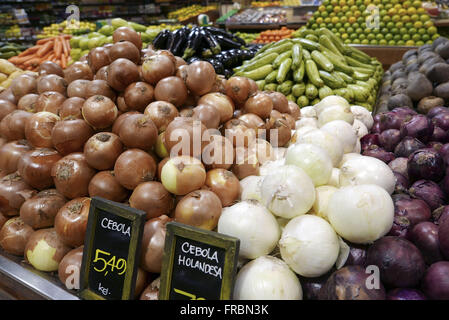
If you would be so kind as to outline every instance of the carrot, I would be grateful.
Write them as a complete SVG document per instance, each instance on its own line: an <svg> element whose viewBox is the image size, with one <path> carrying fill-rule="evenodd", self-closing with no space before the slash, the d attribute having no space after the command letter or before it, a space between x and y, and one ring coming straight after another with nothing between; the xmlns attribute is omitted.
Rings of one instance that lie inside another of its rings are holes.
<svg viewBox="0 0 449 320"><path fill-rule="evenodd" d="M24 63L24 66L35 66L40 64L41 60L39 57L35 57L35 58L29 60Z"/></svg>
<svg viewBox="0 0 449 320"><path fill-rule="evenodd" d="M36 56L34 55L27 55L29 56L19 57L18 57L16 61L17 61L16 64L22 64L29 60L34 58Z"/></svg>
<svg viewBox="0 0 449 320"><path fill-rule="evenodd" d="M55 59L54 52L51 52L51 53L47 59L49 61L55 62L54 61Z"/></svg>
<svg viewBox="0 0 449 320"><path fill-rule="evenodd" d="M61 36L60 39L61 42L64 55L68 55L70 50L69 47L68 41L66 40Z"/></svg>
<svg viewBox="0 0 449 320"><path fill-rule="evenodd" d="M54 49L55 57L60 58L62 53L62 45L61 41L59 37L56 37L54 40Z"/></svg>
<svg viewBox="0 0 449 320"><path fill-rule="evenodd" d="M53 45L53 43L51 42L47 42L37 51L37 55L38 57L42 57L48 53L52 49Z"/></svg>
<svg viewBox="0 0 449 320"><path fill-rule="evenodd" d="M61 65L62 69L65 69L67 66L67 56L63 55L61 58Z"/></svg>
<svg viewBox="0 0 449 320"><path fill-rule="evenodd" d="M51 37L47 38L41 39L36 42L37 45L41 45L46 43L49 42L53 41L56 38L54 37Z"/></svg>
<svg viewBox="0 0 449 320"><path fill-rule="evenodd" d="M17 56L21 57L26 56L26 55L34 53L38 51L41 47L41 45L37 45L32 47L31 47L22 52Z"/></svg>
<svg viewBox="0 0 449 320"><path fill-rule="evenodd" d="M10 58L9 57L8 61L14 64L16 64L19 57L18 56L14 56Z"/></svg>

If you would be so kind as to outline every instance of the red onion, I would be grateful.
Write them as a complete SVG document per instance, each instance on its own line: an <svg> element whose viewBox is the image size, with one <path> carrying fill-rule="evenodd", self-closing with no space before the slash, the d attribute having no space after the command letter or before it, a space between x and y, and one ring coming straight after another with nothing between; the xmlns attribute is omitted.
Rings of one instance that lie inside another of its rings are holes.
<svg viewBox="0 0 449 320"><path fill-rule="evenodd" d="M396 157L404 157L408 158L410 154L420 149L422 149L426 147L422 142L417 139L410 137L404 137L395 148L394 153Z"/></svg>
<svg viewBox="0 0 449 320"><path fill-rule="evenodd" d="M389 233L389 235L403 237L407 237L409 232L413 226L421 222L428 221L431 216L431 212L430 208L424 200L418 199L414 199L407 196L394 199L395 213L394 220L392 228Z"/></svg>
<svg viewBox="0 0 449 320"><path fill-rule="evenodd" d="M376 146L380 146L379 134L373 133L375 134L369 134L362 137L360 141L362 150L365 150L369 148L374 145Z"/></svg>
<svg viewBox="0 0 449 320"><path fill-rule="evenodd" d="M403 288L398 288L388 292L387 296L387 300L427 300L426 296L420 291L415 289Z"/></svg>
<svg viewBox="0 0 449 320"><path fill-rule="evenodd" d="M440 250L439 237L439 230L438 226L431 222L426 221L418 224L413 227L410 232L410 239L416 246L420 250L424 257L425 262L429 265L438 261L443 260L442 254Z"/></svg>
<svg viewBox="0 0 449 320"><path fill-rule="evenodd" d="M449 261L440 261L431 265L427 270L423 278L422 283L422 288L427 297L434 300L449 300Z"/></svg>
<svg viewBox="0 0 449 320"><path fill-rule="evenodd" d="M391 168L393 172L396 172L402 175L406 178L408 179L408 175L407 168L408 159L404 157L399 157L393 160L388 164L390 168Z"/></svg>
<svg viewBox="0 0 449 320"><path fill-rule="evenodd" d="M410 120L405 122L401 126L400 131L402 137L408 136L413 137L418 139L424 143L429 141L433 134L434 126L431 120L424 115L414 115ZM440 124L439 126L445 129Z"/></svg>
<svg viewBox="0 0 449 320"><path fill-rule="evenodd" d="M399 130L395 129L390 129L383 131L379 136L379 140L380 146L384 148L385 150L390 152L394 150L396 146L401 140L401 135Z"/></svg>
<svg viewBox="0 0 449 320"><path fill-rule="evenodd" d="M436 151L432 149L421 149L416 151L409 156L408 163L408 174L411 180L415 181L423 179L426 180L430 180L438 182L444 177L445 173L445 164L442 156Z"/></svg>
<svg viewBox="0 0 449 320"><path fill-rule="evenodd" d="M439 240L440 249L443 255L446 259L449 259L449 218L448 220L446 215L446 219L443 219L440 223L438 233L438 242Z"/></svg>
<svg viewBox="0 0 449 320"><path fill-rule="evenodd" d="M373 145L363 151L362 155L376 158L386 163L387 164L396 158L392 152L388 152L384 149Z"/></svg>

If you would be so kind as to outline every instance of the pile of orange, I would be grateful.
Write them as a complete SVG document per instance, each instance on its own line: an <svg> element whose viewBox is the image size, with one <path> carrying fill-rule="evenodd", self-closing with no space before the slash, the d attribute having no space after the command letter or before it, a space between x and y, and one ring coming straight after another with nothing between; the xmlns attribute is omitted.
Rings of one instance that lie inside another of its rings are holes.
<svg viewBox="0 0 449 320"><path fill-rule="evenodd" d="M288 38L291 38L293 33L296 30L290 29L286 27L282 27L281 29L272 30L268 30L261 32L258 38L254 40L254 43L263 44L277 41Z"/></svg>

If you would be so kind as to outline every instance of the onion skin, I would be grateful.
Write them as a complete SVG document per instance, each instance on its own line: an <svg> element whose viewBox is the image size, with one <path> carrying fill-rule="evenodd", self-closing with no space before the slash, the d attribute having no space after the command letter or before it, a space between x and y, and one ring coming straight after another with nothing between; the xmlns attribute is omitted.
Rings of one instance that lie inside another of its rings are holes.
<svg viewBox="0 0 449 320"><path fill-rule="evenodd" d="M385 300L386 294L382 283L380 283L379 289L370 289L366 287L367 279L371 274L365 272L365 268L358 266L346 266L332 274L321 289L319 295L319 300Z"/></svg>
<svg viewBox="0 0 449 320"><path fill-rule="evenodd" d="M124 120L120 128L119 133L120 139L126 147L131 148L136 148L144 150L150 150L156 143L158 136L158 130L156 126L151 119L147 116L143 114L134 114L136 115L131 115Z"/></svg>
<svg viewBox="0 0 449 320"><path fill-rule="evenodd" d="M14 216L19 214L20 208L25 201L34 196L36 192L31 188L17 172L7 175L0 180L0 212L7 216Z"/></svg>
<svg viewBox="0 0 449 320"><path fill-rule="evenodd" d="M74 199L66 203L58 212L55 218L54 227L61 240L67 245L73 247L77 247L83 245L86 231L91 199L86 197Z"/></svg>
<svg viewBox="0 0 449 320"><path fill-rule="evenodd" d="M90 197L101 197L113 201L118 202L122 202L126 199L128 195L128 191L118 182L113 171L101 171L94 176L89 183L88 190Z"/></svg>
<svg viewBox="0 0 449 320"><path fill-rule="evenodd" d="M76 289L80 288L80 273L81 269L84 246L80 246L80 247L73 249L66 254L61 261L58 268L58 275L59 279L64 286L68 289ZM66 281L69 280L70 282Z"/></svg>
<svg viewBox="0 0 449 320"><path fill-rule="evenodd" d="M424 277L422 281L422 289L425 294L429 299L436 300L449 300L449 261L441 261L433 264L428 268Z"/></svg>
<svg viewBox="0 0 449 320"><path fill-rule="evenodd" d="M28 112L21 110L15 110L9 114L4 117L0 122L0 136L3 136L7 141L20 140L26 138L25 133L25 126L32 114Z"/></svg>
<svg viewBox="0 0 449 320"><path fill-rule="evenodd" d="M61 260L71 249L70 247L64 244L56 232L55 228L47 228L38 230L32 233L26 245L24 253L26 262L30 263L37 270L50 272L51 271L57 271ZM38 249L45 250L42 252ZM36 249L40 251L35 252Z"/></svg>
<svg viewBox="0 0 449 320"><path fill-rule="evenodd" d="M207 230L212 230L216 228L221 214L222 206L220 198L214 193L208 190L197 190L188 194L177 204L174 217L175 221L196 227Z"/></svg>
<svg viewBox="0 0 449 320"><path fill-rule="evenodd" d="M27 183L32 187L39 190L43 190L53 186L53 180L51 176L51 170L54 164L63 157L54 149L40 148L28 152L19 160L18 167L18 171L20 175L24 180Z"/></svg>
<svg viewBox="0 0 449 320"><path fill-rule="evenodd" d="M28 141L35 147L42 148L52 148L53 146L51 135L53 129L56 123L60 120L59 116L49 112L39 112L32 115L28 120L25 126L25 136Z"/></svg>
<svg viewBox="0 0 449 320"><path fill-rule="evenodd" d="M154 159L147 153L138 149L129 149L120 155L117 160L114 167L114 171L117 181L128 190L134 190L140 183L154 180L157 165Z"/></svg>
<svg viewBox="0 0 449 320"><path fill-rule="evenodd" d="M129 202L131 207L145 211L147 220L151 219L156 218L162 215L169 215L174 207L174 200L172 196L164 187L161 182L153 181L140 183L134 190L130 197Z"/></svg>
<svg viewBox="0 0 449 320"><path fill-rule="evenodd" d="M86 122L94 128L99 129L103 129L112 126L118 115L118 110L116 106L113 101L109 98L105 96L100 95L96 95L87 99L83 105L82 110L82 115Z"/></svg>
<svg viewBox="0 0 449 320"><path fill-rule="evenodd" d="M54 224L54 220L60 208L66 203L66 199L55 189L49 189L40 192L36 195L24 202L20 209L20 216L24 223L30 226L34 229L38 229L52 227Z"/></svg>
<svg viewBox="0 0 449 320"><path fill-rule="evenodd" d="M73 153L66 156L59 160L52 168L51 173L53 180L57 190L68 199L72 199L88 196L88 186L90 181L95 174L95 170L88 165L83 153Z"/></svg>
<svg viewBox="0 0 449 320"><path fill-rule="evenodd" d="M156 273L160 273L162 265L162 260L165 243L166 229L165 227L167 223L174 220L165 215L149 220L145 223L144 228L142 240L141 258L141 262L140 267L149 272Z"/></svg>
<svg viewBox="0 0 449 320"><path fill-rule="evenodd" d="M119 138L116 134L108 132L102 132L94 135L88 140L84 146L84 154L86 158L87 163L93 168L99 170L107 170L113 168L116 160L123 150L123 145Z"/></svg>
<svg viewBox="0 0 449 320"><path fill-rule="evenodd" d="M399 237L386 236L376 241L368 250L367 265L376 265L380 270L380 276L383 284L394 287L414 287L418 285L426 270L424 259L418 248L409 241Z"/></svg>
<svg viewBox="0 0 449 320"><path fill-rule="evenodd" d="M144 112L145 108L154 100L154 89L151 85L144 82L136 82L129 85L125 90L124 95L124 99L126 104L130 109L135 111Z"/></svg>
<svg viewBox="0 0 449 320"><path fill-rule="evenodd" d="M30 226L24 223L20 217L16 217L7 221L0 230L0 247L7 252L14 255L21 256L24 254L25 247L31 235L34 231Z"/></svg>
<svg viewBox="0 0 449 320"><path fill-rule="evenodd" d="M201 162L197 159L189 156L179 156L169 159L162 168L161 175L161 180L164 187L170 192L176 195L185 195L195 190L199 189L204 185L206 178L206 174L205 169Z"/></svg>
<svg viewBox="0 0 449 320"><path fill-rule="evenodd" d="M300 119L301 115L301 112L299 106L295 103L289 100L288 103L288 109L289 109L288 113L293 117L295 121Z"/></svg>
<svg viewBox="0 0 449 320"><path fill-rule="evenodd" d="M20 140L18 141L14 141L7 143L0 147L0 177L17 171L18 163L20 159L24 154L32 149L32 147L27 140Z"/></svg>
<svg viewBox="0 0 449 320"><path fill-rule="evenodd" d="M156 101L151 103L145 108L144 113L146 115L151 119L158 129L159 133L163 132L166 128L169 123L174 119L180 115L176 107L172 104L168 102L164 101Z"/></svg>
<svg viewBox="0 0 449 320"><path fill-rule="evenodd" d="M12 92L11 88L7 88L7 89L0 93L0 99L9 101L15 105L17 104L19 99L15 97L13 93Z"/></svg>
<svg viewBox="0 0 449 320"><path fill-rule="evenodd" d="M223 169L214 169L207 172L206 176L206 180L205 184L209 190L215 193L219 198L221 202L223 207L231 206L236 202L239 197L240 191L240 183L237 177L230 171Z"/></svg>
<svg viewBox="0 0 449 320"><path fill-rule="evenodd" d="M84 145L88 140L94 133L94 131L84 120L80 119L76 119L72 120L68 120L57 122L53 128L52 133L52 143L54 147L60 154L64 156L75 152L79 152L83 151Z"/></svg>

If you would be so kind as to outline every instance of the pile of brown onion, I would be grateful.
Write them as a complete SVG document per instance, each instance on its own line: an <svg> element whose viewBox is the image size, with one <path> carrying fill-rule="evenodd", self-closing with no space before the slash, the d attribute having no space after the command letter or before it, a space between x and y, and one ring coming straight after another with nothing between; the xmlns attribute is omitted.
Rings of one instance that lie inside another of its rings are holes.
<svg viewBox="0 0 449 320"><path fill-rule="evenodd" d="M166 51L154 51L151 47L142 49L140 34L125 26L114 31L114 43L91 50L87 56L63 70L52 62L42 63L38 74L24 74L15 79L9 89L0 94L0 204L0 246L9 253L22 256L36 268L45 271L58 271L61 281L68 287L67 278L80 267L91 197L98 196L145 211L147 215L144 234L136 297L155 288L149 284L160 274L166 222L175 221L214 231L223 208L239 200L240 180L250 175L257 175L261 164L273 157L273 147L286 145L300 113L299 107L277 92L260 92L253 80L235 76L227 80L216 74L211 64L201 61L190 64ZM187 144L191 152L176 153L177 139L171 139L180 129L187 133ZM44 246L55 248L55 254L37 259ZM267 141L273 135L278 137L277 145L272 147ZM195 131L207 138L196 143Z"/></svg>

